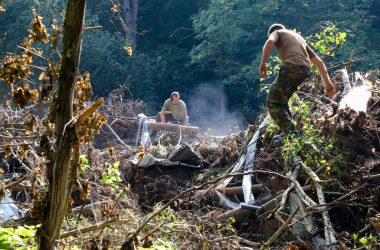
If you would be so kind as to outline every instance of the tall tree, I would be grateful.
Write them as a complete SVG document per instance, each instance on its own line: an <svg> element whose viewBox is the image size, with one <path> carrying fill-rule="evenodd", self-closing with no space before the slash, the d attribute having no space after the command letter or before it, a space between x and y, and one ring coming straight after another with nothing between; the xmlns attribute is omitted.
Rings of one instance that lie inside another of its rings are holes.
<svg viewBox="0 0 380 250"><path fill-rule="evenodd" d="M68 0L65 14L63 40L63 49L59 80L58 95L56 101L56 132L57 138L55 143L56 149L53 164L49 178L49 188L47 200L47 204L44 211L41 228L39 230L39 249L54 249L56 240L59 238L60 231L64 217L66 213L73 183L69 178L71 173L75 172L74 167L79 164L79 148L78 137L73 120L73 102L74 88L79 71L80 54L81 50L82 32L85 10L86 0Z"/></svg>
<svg viewBox="0 0 380 250"><path fill-rule="evenodd" d="M124 19L126 26L126 38L127 42L131 45L132 49L135 50L137 42L137 27L138 7L138 0L123 0L123 13Z"/></svg>

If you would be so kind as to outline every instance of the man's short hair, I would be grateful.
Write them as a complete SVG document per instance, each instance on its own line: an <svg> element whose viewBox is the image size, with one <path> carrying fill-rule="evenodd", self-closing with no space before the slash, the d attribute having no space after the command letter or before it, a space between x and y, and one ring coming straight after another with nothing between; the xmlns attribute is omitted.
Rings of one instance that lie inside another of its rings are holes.
<svg viewBox="0 0 380 250"><path fill-rule="evenodd" d="M275 23L276 24L271 25L269 29L268 30L268 37L269 37L271 33L277 30L285 29L285 26L281 24Z"/></svg>
<svg viewBox="0 0 380 250"><path fill-rule="evenodd" d="M170 99L173 100L174 95L175 97L179 97L179 95L180 97L179 92L175 91L171 93Z"/></svg>

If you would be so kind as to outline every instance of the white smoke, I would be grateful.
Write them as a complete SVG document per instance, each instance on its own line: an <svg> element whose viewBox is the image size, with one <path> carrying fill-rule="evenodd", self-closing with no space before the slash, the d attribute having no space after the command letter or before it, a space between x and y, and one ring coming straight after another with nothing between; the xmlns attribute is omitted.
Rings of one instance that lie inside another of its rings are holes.
<svg viewBox="0 0 380 250"><path fill-rule="evenodd" d="M213 82L209 83L205 83L200 85L193 91L188 99L187 104L190 119L189 120L192 126L196 126L200 127L200 131L203 135L205 134L215 136L221 136L230 134L239 130L243 129L244 125L243 120L236 114L228 111L228 103L226 95L221 84Z"/></svg>

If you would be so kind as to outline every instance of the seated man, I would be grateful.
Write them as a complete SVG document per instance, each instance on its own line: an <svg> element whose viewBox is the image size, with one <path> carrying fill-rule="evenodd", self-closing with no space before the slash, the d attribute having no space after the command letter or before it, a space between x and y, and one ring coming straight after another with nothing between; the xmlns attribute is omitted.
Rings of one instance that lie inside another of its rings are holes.
<svg viewBox="0 0 380 250"><path fill-rule="evenodd" d="M171 93L171 97L165 101L163 106L161 110L161 112L158 112L156 120L158 122L164 122L162 123L169 122L179 123L182 125L187 126L188 124L188 120L186 104L181 100L180 101L180 96L178 92L177 93L176 91Z"/></svg>

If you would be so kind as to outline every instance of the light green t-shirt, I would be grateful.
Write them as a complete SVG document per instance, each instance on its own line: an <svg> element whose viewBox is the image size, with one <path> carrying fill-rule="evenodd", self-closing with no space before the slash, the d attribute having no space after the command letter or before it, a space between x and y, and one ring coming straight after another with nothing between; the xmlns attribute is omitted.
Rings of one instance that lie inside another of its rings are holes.
<svg viewBox="0 0 380 250"><path fill-rule="evenodd" d="M163 108L162 106L162 111L170 111L172 115L175 120L182 121L186 119L187 111L186 104L181 100L179 100L178 104L173 104L170 98L164 102Z"/></svg>

